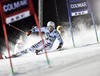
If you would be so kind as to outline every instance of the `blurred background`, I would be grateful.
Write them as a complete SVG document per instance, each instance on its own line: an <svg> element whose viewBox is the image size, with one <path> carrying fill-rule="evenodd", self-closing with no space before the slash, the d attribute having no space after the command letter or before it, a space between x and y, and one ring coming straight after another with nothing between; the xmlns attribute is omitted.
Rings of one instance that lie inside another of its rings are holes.
<svg viewBox="0 0 100 76"><path fill-rule="evenodd" d="M66 0L43 0L43 26L46 26L47 22L50 21L54 21L57 27L60 24L61 25L67 28L66 29L66 30L69 29L68 17L67 4ZM78 17L72 17L72 24L74 32L79 32L83 26L83 25L80 24L84 24L84 27L88 28L86 29L91 29L89 28L93 27L93 25L92 20L90 14L86 14L88 15L76 16ZM31 16L29 17L24 19L16 22L12 23L12 25L17 27L23 30L23 31L27 31L31 29L34 26L36 26L36 24L33 16ZM99 15L100 11L100 0L89 0L91 7L93 11L94 19L97 26L98 29L100 25L100 13ZM11 44L16 44L16 39L17 39L21 36L19 35L23 35L23 33L7 25L6 25L8 37L9 42L13 43ZM3 31L1 19L0 20L0 53L4 47L5 49L5 43ZM35 7L35 9L38 16L38 0L32 0Z"/></svg>

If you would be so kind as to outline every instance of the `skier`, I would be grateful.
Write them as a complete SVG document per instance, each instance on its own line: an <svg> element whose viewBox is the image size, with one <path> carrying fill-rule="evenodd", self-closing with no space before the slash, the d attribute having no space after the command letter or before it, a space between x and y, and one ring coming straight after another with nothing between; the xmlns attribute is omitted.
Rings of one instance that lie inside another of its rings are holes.
<svg viewBox="0 0 100 76"><path fill-rule="evenodd" d="M41 50L42 52L45 47L46 50L50 50L52 48L53 44L56 39L57 38L59 42L59 45L57 49L62 48L63 42L61 37L57 30L55 28L55 23L53 21L49 21L47 24L47 27L41 27L40 29L42 33L43 31L45 35L45 39L44 39L40 41L36 44L35 44L28 48L24 50L17 53L15 53L17 54L13 56L18 56L22 55L26 53L28 53L28 51L35 52L37 56ZM32 33L37 32L39 32L39 30L36 26L34 29L33 27L30 31L26 32L27 37L28 36ZM44 46L43 44L44 42Z"/></svg>

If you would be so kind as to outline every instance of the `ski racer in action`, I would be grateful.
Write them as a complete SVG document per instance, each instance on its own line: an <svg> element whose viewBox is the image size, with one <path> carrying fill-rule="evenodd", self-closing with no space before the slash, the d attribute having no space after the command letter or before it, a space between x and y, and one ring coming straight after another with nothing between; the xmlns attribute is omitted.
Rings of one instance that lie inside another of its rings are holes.
<svg viewBox="0 0 100 76"><path fill-rule="evenodd" d="M61 37L59 33L55 28L55 23L53 21L49 21L47 24L47 27L41 27L40 29L42 33L43 31L45 35L45 39L42 40L28 48L19 52L12 56L20 56L26 53L28 53L28 51L35 52L36 54L37 56L41 50L42 52L45 47L46 50L50 50L52 48L53 44L56 39L57 38L59 42L59 46L56 48L58 49L62 48L63 42ZM34 29L33 27L30 31L26 32L27 37L28 36L32 33L37 32L39 32L39 30L36 26ZM44 46L43 44L44 42Z"/></svg>

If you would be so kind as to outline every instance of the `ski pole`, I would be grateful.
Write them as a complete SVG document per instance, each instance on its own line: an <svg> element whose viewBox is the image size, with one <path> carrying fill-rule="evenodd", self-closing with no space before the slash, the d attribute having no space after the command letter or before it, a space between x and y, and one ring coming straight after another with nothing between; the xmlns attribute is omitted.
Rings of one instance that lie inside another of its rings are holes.
<svg viewBox="0 0 100 76"><path fill-rule="evenodd" d="M25 34L25 31L22 30L14 26L9 24L9 26L10 26L21 32Z"/></svg>

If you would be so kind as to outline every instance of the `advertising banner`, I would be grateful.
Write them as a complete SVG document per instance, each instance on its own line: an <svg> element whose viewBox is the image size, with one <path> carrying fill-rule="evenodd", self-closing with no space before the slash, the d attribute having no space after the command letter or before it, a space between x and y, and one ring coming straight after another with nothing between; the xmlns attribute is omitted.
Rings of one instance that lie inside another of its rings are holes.
<svg viewBox="0 0 100 76"><path fill-rule="evenodd" d="M3 11L6 24L8 24L22 19L30 16L29 2L31 0L5 0L1 2L2 9Z"/></svg>
<svg viewBox="0 0 100 76"><path fill-rule="evenodd" d="M88 5L87 0L69 0L69 7L71 15L72 16L77 16L87 14L89 13L88 9Z"/></svg>

